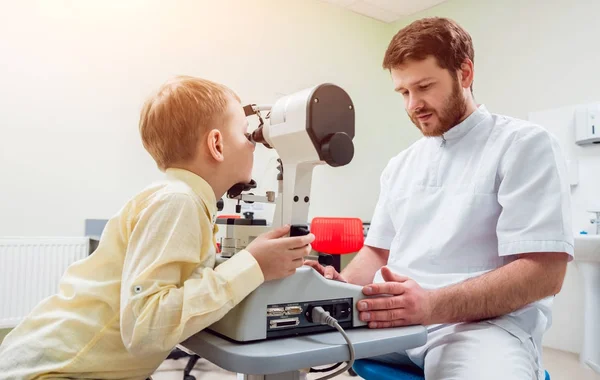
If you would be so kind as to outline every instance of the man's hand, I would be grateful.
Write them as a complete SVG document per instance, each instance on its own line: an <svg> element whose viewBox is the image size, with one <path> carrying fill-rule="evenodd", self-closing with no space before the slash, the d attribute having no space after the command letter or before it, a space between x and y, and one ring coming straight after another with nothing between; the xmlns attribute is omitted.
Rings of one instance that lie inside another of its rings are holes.
<svg viewBox="0 0 600 380"><path fill-rule="evenodd" d="M306 260L303 264L311 267L317 271L323 276L328 279L343 282L347 282L335 269L333 266L328 266L324 267L316 261L312 260Z"/></svg>
<svg viewBox="0 0 600 380"><path fill-rule="evenodd" d="M370 328L384 328L420 324L425 325L430 324L432 309L433 311L431 293L423 289L414 281L404 276L396 275L387 267L382 267L381 272L385 283L374 284L368 285L363 288L363 293L368 296L381 295L387 296L367 299L359 301L357 306L360 313L360 320L367 321Z"/></svg>

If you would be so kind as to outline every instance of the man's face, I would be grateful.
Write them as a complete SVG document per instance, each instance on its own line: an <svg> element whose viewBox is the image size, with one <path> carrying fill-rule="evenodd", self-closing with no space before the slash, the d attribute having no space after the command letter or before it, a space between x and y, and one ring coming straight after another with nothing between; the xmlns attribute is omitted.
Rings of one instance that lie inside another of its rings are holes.
<svg viewBox="0 0 600 380"><path fill-rule="evenodd" d="M421 131L426 136L440 136L464 119L467 107L466 99L463 94L463 89L457 79L451 75L449 71L438 66L436 59L430 56L424 60L418 61L411 60L400 66L391 70L392 78L396 91L402 94L404 99L406 112L412 121Z"/></svg>

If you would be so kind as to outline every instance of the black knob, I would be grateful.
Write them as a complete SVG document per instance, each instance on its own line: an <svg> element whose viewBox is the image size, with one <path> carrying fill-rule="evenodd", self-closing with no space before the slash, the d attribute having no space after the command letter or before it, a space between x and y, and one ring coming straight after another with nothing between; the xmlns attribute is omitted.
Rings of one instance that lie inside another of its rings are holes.
<svg viewBox="0 0 600 380"><path fill-rule="evenodd" d="M290 228L290 235L291 237L298 236L303 236L307 235L311 232L310 231L307 225L292 225Z"/></svg>
<svg viewBox="0 0 600 380"><path fill-rule="evenodd" d="M329 254L327 254L319 253L318 257L318 261L321 265L328 266L332 266L333 264L333 256Z"/></svg>
<svg viewBox="0 0 600 380"><path fill-rule="evenodd" d="M217 201L217 209L218 211L222 211L224 208L224 202L222 198Z"/></svg>
<svg viewBox="0 0 600 380"><path fill-rule="evenodd" d="M333 167L344 166L352 161L354 153L354 147L351 136L343 132L337 132L330 135L322 142L321 149L322 159L328 164Z"/></svg>

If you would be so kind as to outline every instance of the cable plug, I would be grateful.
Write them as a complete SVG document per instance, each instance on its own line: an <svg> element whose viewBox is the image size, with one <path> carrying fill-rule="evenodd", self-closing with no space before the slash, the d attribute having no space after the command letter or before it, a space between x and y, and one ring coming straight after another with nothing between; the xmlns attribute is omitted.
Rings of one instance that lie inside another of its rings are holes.
<svg viewBox="0 0 600 380"><path fill-rule="evenodd" d="M328 325L332 327L334 327L337 322L337 320L331 316L329 312L325 311L322 307L318 306L319 307L314 307L311 312L311 316L313 323L321 324L324 325Z"/></svg>

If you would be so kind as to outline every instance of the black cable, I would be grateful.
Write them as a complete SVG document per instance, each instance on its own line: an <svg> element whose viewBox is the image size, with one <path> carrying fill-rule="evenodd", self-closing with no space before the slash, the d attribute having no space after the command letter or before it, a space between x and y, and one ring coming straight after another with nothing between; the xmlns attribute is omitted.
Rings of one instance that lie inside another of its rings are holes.
<svg viewBox="0 0 600 380"><path fill-rule="evenodd" d="M315 373L320 373L329 372L337 368L345 362L341 362L332 366L322 369L318 369L310 368L310 371L308 372Z"/></svg>
<svg viewBox="0 0 600 380"><path fill-rule="evenodd" d="M317 379L315 380L325 380L330 379L345 372L346 371L351 368L355 360L355 353L353 345L343 328L339 325L338 321L322 308L321 306L312 308L312 319L314 323L325 324L336 328L344 338L347 342L350 353L350 360L347 365L340 369L335 372Z"/></svg>

